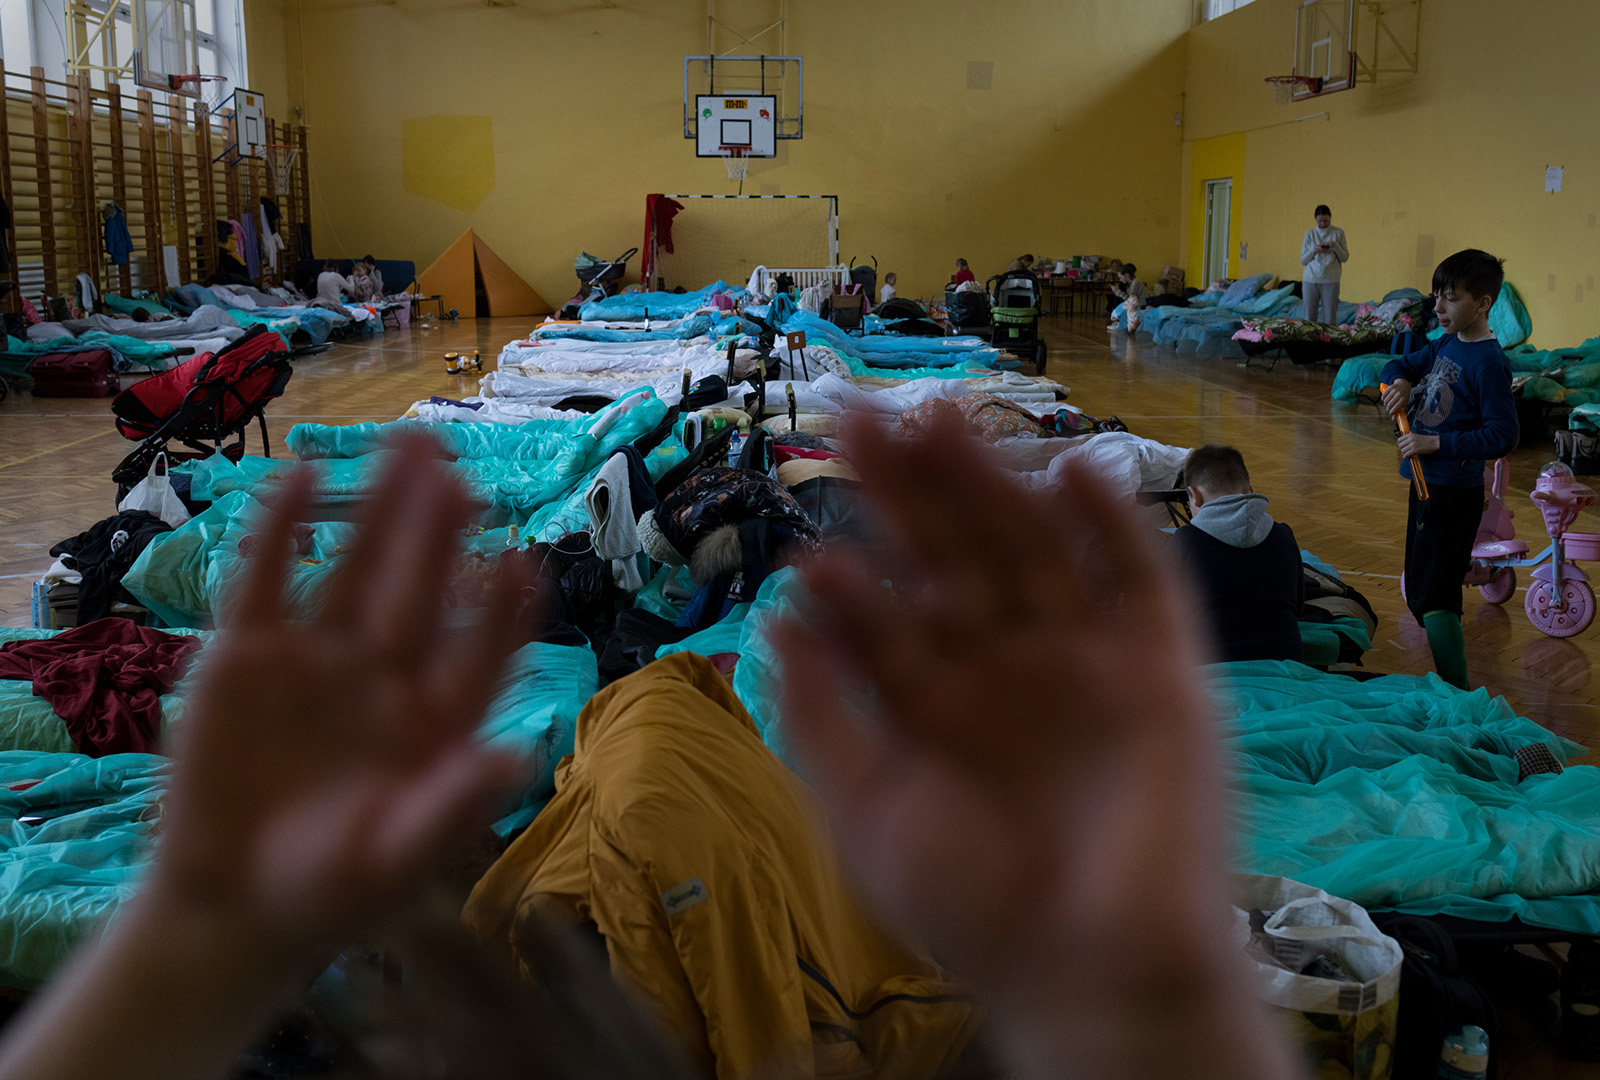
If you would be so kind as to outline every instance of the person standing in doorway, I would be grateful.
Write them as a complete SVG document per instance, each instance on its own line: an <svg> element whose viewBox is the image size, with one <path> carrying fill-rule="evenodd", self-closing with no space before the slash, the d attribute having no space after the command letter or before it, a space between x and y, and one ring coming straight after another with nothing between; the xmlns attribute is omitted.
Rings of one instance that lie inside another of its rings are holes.
<svg viewBox="0 0 1600 1080"><path fill-rule="evenodd" d="M1305 319L1330 324L1336 324L1342 266L1350 258L1344 230L1332 225L1330 208L1326 205L1319 205L1314 210L1315 227L1306 232L1303 239L1300 260L1304 269L1302 287Z"/></svg>

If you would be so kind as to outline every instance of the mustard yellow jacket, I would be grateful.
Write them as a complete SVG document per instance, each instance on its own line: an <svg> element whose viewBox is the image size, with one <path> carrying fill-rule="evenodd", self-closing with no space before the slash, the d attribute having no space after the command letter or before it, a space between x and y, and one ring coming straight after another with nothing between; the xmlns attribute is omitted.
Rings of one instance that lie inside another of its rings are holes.
<svg viewBox="0 0 1600 1080"><path fill-rule="evenodd" d="M591 700L577 721L575 752L558 768L556 797L474 888L464 918L486 941L503 943L528 971L520 928L536 908L555 907L596 925L605 938L614 975L643 993L693 1061L718 1078L871 1077L929 1079L960 1057L978 1022L977 1012L955 982L924 953L905 947L877 928L843 881L812 792L769 751L728 683L705 658L680 652L608 687Z"/></svg>

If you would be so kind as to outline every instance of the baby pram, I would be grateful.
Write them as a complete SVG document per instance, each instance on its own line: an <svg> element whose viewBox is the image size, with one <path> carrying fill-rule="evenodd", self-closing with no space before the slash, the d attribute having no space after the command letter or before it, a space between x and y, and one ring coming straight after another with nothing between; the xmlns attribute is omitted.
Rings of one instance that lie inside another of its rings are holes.
<svg viewBox="0 0 1600 1080"><path fill-rule="evenodd" d="M163 373L137 383L112 400L119 433L139 444L116 468L112 480L129 487L145 477L154 459L174 440L193 451L167 455L177 460L205 457L220 451L236 461L243 451L246 431L252 419L259 423L265 456L271 456L264 411L269 402L281 396L293 373L291 353L280 336L262 325L217 352L203 354ZM237 435L237 443L224 449L223 440Z"/></svg>
<svg viewBox="0 0 1600 1080"><path fill-rule="evenodd" d="M583 251L574 262L574 269L580 283L579 289L563 306L559 316L564 319L577 319L580 306L587 302L604 299L616 293L618 284L626 273L626 263L639 251L637 247L630 249L614 260L605 261Z"/></svg>
<svg viewBox="0 0 1600 1080"><path fill-rule="evenodd" d="M952 333L960 333L987 328L990 324L990 307L987 293L977 289L964 292L950 287L945 294L945 304L946 314Z"/></svg>
<svg viewBox="0 0 1600 1080"><path fill-rule="evenodd" d="M997 348L1006 350L1025 360L1032 359L1039 374L1044 374L1047 358L1047 347L1039 331L1041 294L1038 281L1028 272L1009 272L989 278L988 282L991 298L992 344Z"/></svg>

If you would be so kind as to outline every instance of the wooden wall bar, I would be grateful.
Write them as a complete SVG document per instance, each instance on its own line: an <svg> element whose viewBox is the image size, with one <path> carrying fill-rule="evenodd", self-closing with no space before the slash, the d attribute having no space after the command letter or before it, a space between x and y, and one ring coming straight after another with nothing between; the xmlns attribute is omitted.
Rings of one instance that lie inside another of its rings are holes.
<svg viewBox="0 0 1600 1080"><path fill-rule="evenodd" d="M24 296L38 305L43 297L71 295L78 275L87 274L102 294L146 291L159 298L172 286L191 281L207 283L218 268L218 220L240 220L249 213L259 234L261 198L273 198L281 214L279 231L288 246L276 276L263 256L257 284L270 286L291 273L300 255L299 224L307 219L309 206L304 127L268 120L268 140L302 147L289 192L277 192L267 162L230 153L232 127L227 117L210 115L202 103L183 97L114 84L96 90L86 78L51 79L38 67L25 74L3 73L7 89L0 115L0 195L11 212L12 226L3 232L5 255L0 258L0 276L20 284L0 305L15 312ZM121 208L134 247L127 262L116 265L105 248L105 210L111 203ZM175 246L180 280L168 282L163 249Z"/></svg>

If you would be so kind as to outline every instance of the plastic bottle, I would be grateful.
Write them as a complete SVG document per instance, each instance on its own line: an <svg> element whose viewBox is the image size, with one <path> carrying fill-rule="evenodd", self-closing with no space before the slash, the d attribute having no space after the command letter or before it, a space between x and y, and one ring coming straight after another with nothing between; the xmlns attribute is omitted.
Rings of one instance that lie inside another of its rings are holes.
<svg viewBox="0 0 1600 1080"><path fill-rule="evenodd" d="M509 525L507 538L505 546L506 550L516 550L521 548L520 534L518 525L514 523Z"/></svg>
<svg viewBox="0 0 1600 1080"><path fill-rule="evenodd" d="M730 439L728 447L728 467L733 468L738 467L739 459L741 454L743 441L738 431L735 431Z"/></svg>
<svg viewBox="0 0 1600 1080"><path fill-rule="evenodd" d="M1436 1080L1487 1080L1489 1047L1487 1034L1482 1028L1475 1025L1467 1025L1457 1029L1447 1036L1442 1047L1439 1063L1435 1074Z"/></svg>

